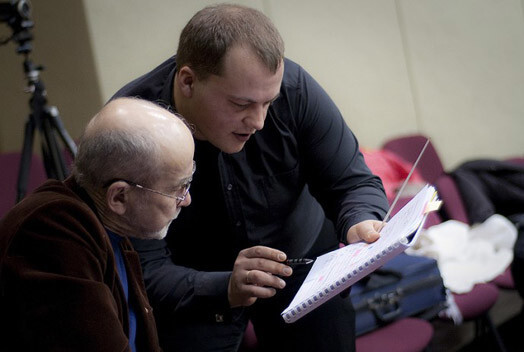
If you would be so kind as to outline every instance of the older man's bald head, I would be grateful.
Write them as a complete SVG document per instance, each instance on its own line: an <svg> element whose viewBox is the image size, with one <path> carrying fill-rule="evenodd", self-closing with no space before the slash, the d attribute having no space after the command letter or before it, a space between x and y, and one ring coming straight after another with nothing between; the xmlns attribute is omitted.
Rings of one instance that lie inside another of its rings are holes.
<svg viewBox="0 0 524 352"><path fill-rule="evenodd" d="M128 178L140 182L152 181L160 175L155 170L166 164L176 162L182 168L193 158L194 144L191 132L187 126L180 118L169 111L153 103L135 98L121 98L109 102L88 124L80 142L78 154L74 166L73 173L79 184L86 188L101 187L104 183L116 178Z"/></svg>
<svg viewBox="0 0 524 352"><path fill-rule="evenodd" d="M135 98L120 98L110 102L105 106L101 110L90 122L87 126L85 132L87 136L107 130L122 130L130 132L147 131L156 138L165 137L172 141L173 137L169 132L175 132L178 136L180 133L187 132L187 127L182 120L169 111L151 102ZM168 127L168 131L164 130Z"/></svg>

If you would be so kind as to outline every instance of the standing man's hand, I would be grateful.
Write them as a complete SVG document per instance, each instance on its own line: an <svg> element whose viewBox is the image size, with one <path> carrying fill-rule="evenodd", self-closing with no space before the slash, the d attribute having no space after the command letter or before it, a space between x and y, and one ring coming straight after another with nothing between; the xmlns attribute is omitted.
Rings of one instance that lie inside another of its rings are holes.
<svg viewBox="0 0 524 352"><path fill-rule="evenodd" d="M379 232L382 225L382 221L372 220L366 220L352 226L348 231L347 236L347 243L355 243L363 240L364 241L370 243L376 241L380 236Z"/></svg>
<svg viewBox="0 0 524 352"><path fill-rule="evenodd" d="M238 255L229 281L228 292L230 307L248 306L252 305L258 298L268 298L276 295L276 289L281 289L285 287L286 283L278 276L289 277L292 273L292 269L284 263L287 258L286 254L278 250L262 246L256 246L242 250Z"/></svg>

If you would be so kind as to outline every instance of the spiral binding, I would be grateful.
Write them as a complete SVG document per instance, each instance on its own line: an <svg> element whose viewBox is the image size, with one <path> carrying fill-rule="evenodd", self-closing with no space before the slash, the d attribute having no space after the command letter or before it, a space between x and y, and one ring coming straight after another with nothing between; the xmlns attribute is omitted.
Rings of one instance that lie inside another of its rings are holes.
<svg viewBox="0 0 524 352"><path fill-rule="evenodd" d="M400 243L396 242L380 252L361 265L350 273L338 280L333 284L321 291L317 294L298 305L285 314L285 319L288 320L300 313L306 313L313 305L317 304L322 301L330 299L334 291L338 289L347 281L361 273L364 269L368 267L372 264L379 260L388 253L399 247Z"/></svg>

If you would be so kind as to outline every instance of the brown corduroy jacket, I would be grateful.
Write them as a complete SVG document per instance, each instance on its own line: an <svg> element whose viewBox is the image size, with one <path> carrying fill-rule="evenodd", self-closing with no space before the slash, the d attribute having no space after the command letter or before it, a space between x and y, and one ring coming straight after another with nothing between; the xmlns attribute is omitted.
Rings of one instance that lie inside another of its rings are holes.
<svg viewBox="0 0 524 352"><path fill-rule="evenodd" d="M127 302L118 276L113 252L110 241L89 197L71 178L64 181L48 181L14 207L0 222L0 351L128 351L129 320ZM137 324L136 345L138 351L160 351L153 313L146 295L138 256L127 238L120 242L128 277L129 299L135 309Z"/></svg>

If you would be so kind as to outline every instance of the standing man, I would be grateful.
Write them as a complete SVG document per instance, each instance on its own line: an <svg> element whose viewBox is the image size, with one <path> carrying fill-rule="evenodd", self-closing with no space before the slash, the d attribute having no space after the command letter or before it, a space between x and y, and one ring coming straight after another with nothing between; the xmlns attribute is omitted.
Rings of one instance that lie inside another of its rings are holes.
<svg viewBox="0 0 524 352"><path fill-rule="evenodd" d="M164 238L170 223L191 201L188 191L194 165L193 160L194 149L192 133L181 119L153 103L136 99L124 98L110 102L89 123L81 140L71 177L63 181L49 180L13 208L0 223L0 351L134 351L160 351L155 323L145 290L138 255L133 249L128 238L139 238L153 242Z"/></svg>
<svg viewBox="0 0 524 352"><path fill-rule="evenodd" d="M140 254L147 288L155 310L161 343L166 351L190 349L194 351L236 351L240 343L248 320L252 320L262 351L354 351L354 314L349 298L336 297L293 324L285 324L279 313L289 304L310 268L305 266L291 267L285 265L286 258L315 257L338 247L338 242L373 241L379 236L376 230L388 207L380 179L371 174L358 149L358 144L335 105L320 86L299 65L285 58L283 41L271 21L259 11L242 6L222 4L205 8L194 15L181 33L177 54L150 72L125 86L115 96L135 96L154 101L163 101L182 114L195 129L195 159L199 167L194 176L192 192L193 203L170 229L173 233L161 242L133 242Z"/></svg>

